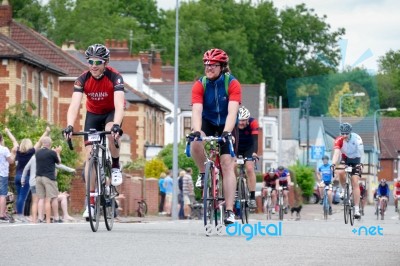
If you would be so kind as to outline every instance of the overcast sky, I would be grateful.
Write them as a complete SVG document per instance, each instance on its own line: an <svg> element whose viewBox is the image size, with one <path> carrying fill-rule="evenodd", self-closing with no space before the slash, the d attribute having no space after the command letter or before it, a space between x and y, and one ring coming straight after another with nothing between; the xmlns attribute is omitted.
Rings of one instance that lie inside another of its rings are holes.
<svg viewBox="0 0 400 266"><path fill-rule="evenodd" d="M340 27L346 28L346 34L343 38L347 40L347 46L344 64L349 65L363 66L368 69L377 70L377 59L390 50L400 50L400 32L399 28L400 22L400 1L396 0L299 0L274 0L274 5L280 9L284 7L305 3L308 8L313 8L319 16L327 15L327 23L335 30ZM168 9L174 9L176 5L176 0L157 0L159 8Z"/></svg>

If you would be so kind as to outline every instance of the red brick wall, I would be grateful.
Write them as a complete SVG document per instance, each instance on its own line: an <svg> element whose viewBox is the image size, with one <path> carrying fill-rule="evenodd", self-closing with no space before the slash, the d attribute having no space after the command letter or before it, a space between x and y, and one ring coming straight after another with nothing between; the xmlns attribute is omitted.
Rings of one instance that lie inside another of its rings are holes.
<svg viewBox="0 0 400 266"><path fill-rule="evenodd" d="M138 201L142 200L142 178L125 174L123 174L123 183L118 190L123 197L119 199L121 209L120 213L121 216L137 216ZM69 209L72 214L79 214L83 212L86 192L85 191L85 184L81 177L81 170L77 170L76 178L72 179L71 188L69 192L70 196L70 204ZM148 214L154 214L158 213L158 180L153 178L149 179L146 179L145 190L145 198L148 208Z"/></svg>

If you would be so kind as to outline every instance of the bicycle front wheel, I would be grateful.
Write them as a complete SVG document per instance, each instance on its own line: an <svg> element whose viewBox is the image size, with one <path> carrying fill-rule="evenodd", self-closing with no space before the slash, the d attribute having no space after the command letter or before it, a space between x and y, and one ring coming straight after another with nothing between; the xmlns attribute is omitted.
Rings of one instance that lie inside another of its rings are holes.
<svg viewBox="0 0 400 266"><path fill-rule="evenodd" d="M97 159L92 157L89 161L88 175L87 182L87 201L89 217L89 221L92 231L96 232L98 229L100 217L100 191L100 186L99 182L100 178L99 164ZM91 189L91 183L95 184L94 185L94 189ZM94 205L91 204L91 197L94 201Z"/></svg>
<svg viewBox="0 0 400 266"><path fill-rule="evenodd" d="M326 192L325 192L323 200L323 207L324 219L327 220L328 218L329 206L328 202L328 198Z"/></svg>
<svg viewBox="0 0 400 266"><path fill-rule="evenodd" d="M350 207L349 202L349 188L347 183L345 190L343 202L344 206L344 221L346 225L348 223L348 219L349 215L348 217Z"/></svg>
<svg viewBox="0 0 400 266"><path fill-rule="evenodd" d="M207 163L205 168L205 172L203 185L204 183L203 192L203 216L204 226L211 225L212 225L213 220L215 220L214 215L214 207L212 203L213 203L211 186L212 180L212 172L213 168L211 164L212 163Z"/></svg>

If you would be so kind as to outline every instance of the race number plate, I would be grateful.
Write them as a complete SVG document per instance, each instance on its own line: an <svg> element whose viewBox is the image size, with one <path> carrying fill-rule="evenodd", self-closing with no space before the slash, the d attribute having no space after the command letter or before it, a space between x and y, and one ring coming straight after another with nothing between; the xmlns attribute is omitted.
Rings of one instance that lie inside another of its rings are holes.
<svg viewBox="0 0 400 266"><path fill-rule="evenodd" d="M88 136L88 140L91 142L101 141L100 140L100 135L98 134L89 134Z"/></svg>

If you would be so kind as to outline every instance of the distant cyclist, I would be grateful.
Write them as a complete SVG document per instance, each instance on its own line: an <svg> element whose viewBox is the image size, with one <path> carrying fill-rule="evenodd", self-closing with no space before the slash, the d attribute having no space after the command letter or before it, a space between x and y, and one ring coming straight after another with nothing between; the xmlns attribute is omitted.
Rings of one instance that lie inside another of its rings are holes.
<svg viewBox="0 0 400 266"><path fill-rule="evenodd" d="M288 210L288 205L289 185L292 185L291 178L289 170L283 167L284 166L279 166L277 171L276 172L279 178L279 186L283 187L284 205L284 213L287 214Z"/></svg>
<svg viewBox="0 0 400 266"><path fill-rule="evenodd" d="M382 200L385 200L387 204L388 200L389 202L389 198L390 190L388 184L386 183L386 179L381 179L381 180L376 192L376 196L379 202L378 201L379 210L381 205Z"/></svg>
<svg viewBox="0 0 400 266"><path fill-rule="evenodd" d="M394 186L393 193L395 208L395 212L398 212L398 200L400 197L400 181L398 179L394 179Z"/></svg>
<svg viewBox="0 0 400 266"><path fill-rule="evenodd" d="M272 206L273 206L272 210L272 214L275 214L275 209L277 198L277 189L279 185L279 177L274 168L270 168L263 178L263 187L266 188L271 188L272 190L271 189ZM262 191L262 196L265 197L267 196L267 192L264 188Z"/></svg>
<svg viewBox="0 0 400 266"><path fill-rule="evenodd" d="M245 107L243 106L239 108L238 117L239 122L238 123L239 134L238 149L238 155L241 155L245 158L258 158L257 154L258 148L258 133L259 125L258 121L254 118L250 116L250 111ZM245 161L246 174L248 178L248 184L250 195L249 208L253 209L257 208L255 197L256 181L255 167L255 163L253 160Z"/></svg>
<svg viewBox="0 0 400 266"><path fill-rule="evenodd" d="M318 168L317 177L318 175L319 189L320 196L323 197L324 193L325 186L330 186L332 182L332 173L331 166L329 163L329 157L325 155L322 159L323 160L323 164ZM329 215L332 215L332 186L328 191L329 211ZM323 203L321 199L321 204Z"/></svg>
<svg viewBox="0 0 400 266"><path fill-rule="evenodd" d="M361 163L364 150L363 142L360 136L352 131L352 126L348 123L342 123L340 126L341 135L336 138L334 144L334 151L332 161L333 162L332 166L334 170L339 161L340 163L339 167L336 170L335 176L339 176L339 180L342 187L342 191L340 195L343 200L344 194L344 187L346 183L346 175L344 169L344 164L352 167L352 184L354 199L355 211L353 216L357 219L361 217L359 209L360 191L358 181L361 176L362 170L362 165Z"/></svg>

